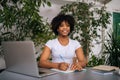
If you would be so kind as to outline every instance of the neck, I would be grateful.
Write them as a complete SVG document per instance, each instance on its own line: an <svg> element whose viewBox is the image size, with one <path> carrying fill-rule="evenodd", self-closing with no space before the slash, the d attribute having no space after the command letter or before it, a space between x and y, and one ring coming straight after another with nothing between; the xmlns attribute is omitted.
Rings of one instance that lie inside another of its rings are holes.
<svg viewBox="0 0 120 80"><path fill-rule="evenodd" d="M69 37L67 36L68 37L58 36L58 40L60 44L64 46L68 45L69 41Z"/></svg>

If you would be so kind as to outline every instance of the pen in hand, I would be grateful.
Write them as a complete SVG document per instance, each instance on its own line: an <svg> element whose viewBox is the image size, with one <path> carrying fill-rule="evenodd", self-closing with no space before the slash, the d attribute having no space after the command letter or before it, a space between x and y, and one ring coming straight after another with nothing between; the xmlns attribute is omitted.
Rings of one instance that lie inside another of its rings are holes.
<svg viewBox="0 0 120 80"><path fill-rule="evenodd" d="M64 58L60 55L59 55L61 59L61 61L62 59L64 63L65 62Z"/></svg>
<svg viewBox="0 0 120 80"><path fill-rule="evenodd" d="M65 58L64 60L63 56L59 55L60 59L65 63L63 63L66 68L65 70L69 69L70 65L71 64L66 63Z"/></svg>

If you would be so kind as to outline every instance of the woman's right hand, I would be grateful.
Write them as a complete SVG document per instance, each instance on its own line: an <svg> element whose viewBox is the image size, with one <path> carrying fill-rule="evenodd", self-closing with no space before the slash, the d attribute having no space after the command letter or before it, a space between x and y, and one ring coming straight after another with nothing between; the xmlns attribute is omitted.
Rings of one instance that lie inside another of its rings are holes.
<svg viewBox="0 0 120 80"><path fill-rule="evenodd" d="M62 62L58 64L58 69L61 70L65 71L69 68L69 64L64 62Z"/></svg>

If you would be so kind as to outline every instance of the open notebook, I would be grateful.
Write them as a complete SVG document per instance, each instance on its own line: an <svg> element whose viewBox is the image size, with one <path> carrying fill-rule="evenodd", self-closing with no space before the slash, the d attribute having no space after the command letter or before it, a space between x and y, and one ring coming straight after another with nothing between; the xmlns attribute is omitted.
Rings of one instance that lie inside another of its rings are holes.
<svg viewBox="0 0 120 80"><path fill-rule="evenodd" d="M70 70L64 71L56 69L51 69L51 70L63 73L69 73L74 72L74 70Z"/></svg>
<svg viewBox="0 0 120 80"><path fill-rule="evenodd" d="M63 73L67 73L76 72L86 71L86 69L83 69L79 71L77 70L68 70L64 71L56 69L51 69L51 70Z"/></svg>

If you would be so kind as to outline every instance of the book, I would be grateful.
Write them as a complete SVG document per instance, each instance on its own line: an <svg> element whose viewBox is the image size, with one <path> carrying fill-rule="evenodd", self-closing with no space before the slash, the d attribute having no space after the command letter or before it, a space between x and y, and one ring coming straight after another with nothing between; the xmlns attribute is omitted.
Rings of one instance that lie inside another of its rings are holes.
<svg viewBox="0 0 120 80"><path fill-rule="evenodd" d="M105 65L98 65L100 66L96 66L92 68L92 72L105 75L112 74L113 74L113 72L117 70L118 69L120 69L118 67Z"/></svg>
<svg viewBox="0 0 120 80"><path fill-rule="evenodd" d="M98 74L105 75L114 74L112 73L116 70L110 71L98 70L92 70L92 72Z"/></svg>
<svg viewBox="0 0 120 80"><path fill-rule="evenodd" d="M103 70L106 71L110 71L120 69L118 67L106 65L98 65L100 66L96 66L91 69Z"/></svg>
<svg viewBox="0 0 120 80"><path fill-rule="evenodd" d="M115 71L114 74L119 75L120 77L120 69L119 69Z"/></svg>

